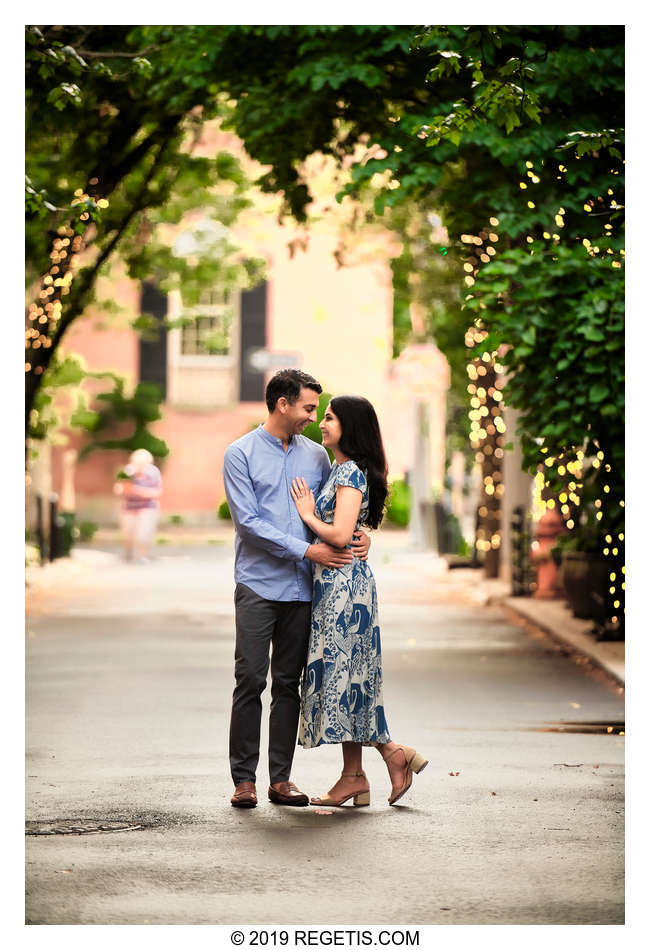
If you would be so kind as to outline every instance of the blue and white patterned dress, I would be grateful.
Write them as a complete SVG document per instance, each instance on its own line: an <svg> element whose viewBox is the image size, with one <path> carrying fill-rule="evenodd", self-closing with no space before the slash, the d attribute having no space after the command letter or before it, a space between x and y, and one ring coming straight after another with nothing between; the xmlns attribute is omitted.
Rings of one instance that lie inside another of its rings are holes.
<svg viewBox="0 0 650 950"><path fill-rule="evenodd" d="M375 579L367 562L356 558L339 570L315 565L313 584L311 635L302 688L299 744L306 748L347 741L365 743L390 741L383 705L380 631L377 621L377 600ZM367 521L369 497L366 475L352 460L334 464L328 479L316 500L315 513L324 523L333 524L337 485L350 486L362 492L362 502L356 528Z"/></svg>

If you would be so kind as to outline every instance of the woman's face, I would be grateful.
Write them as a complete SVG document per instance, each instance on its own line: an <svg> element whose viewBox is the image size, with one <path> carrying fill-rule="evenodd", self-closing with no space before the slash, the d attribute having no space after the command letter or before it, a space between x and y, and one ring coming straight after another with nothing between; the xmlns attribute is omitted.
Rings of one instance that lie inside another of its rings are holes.
<svg viewBox="0 0 650 950"><path fill-rule="evenodd" d="M322 434L322 444L333 451L338 445L342 435L342 430L339 420L332 410L330 405L328 406L319 427Z"/></svg>

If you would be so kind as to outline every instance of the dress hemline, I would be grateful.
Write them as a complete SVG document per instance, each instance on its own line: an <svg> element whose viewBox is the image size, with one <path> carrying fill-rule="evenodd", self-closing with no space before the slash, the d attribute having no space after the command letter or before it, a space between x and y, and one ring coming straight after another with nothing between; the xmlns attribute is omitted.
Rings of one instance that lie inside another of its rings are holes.
<svg viewBox="0 0 650 950"><path fill-rule="evenodd" d="M323 745L338 745L347 742L357 743L369 747L378 744L385 744L392 741L388 733L384 733L376 739L359 739L353 738L327 739L323 738L316 743L312 743L306 744L299 740L298 745L303 748L308 749L313 748L317 748Z"/></svg>

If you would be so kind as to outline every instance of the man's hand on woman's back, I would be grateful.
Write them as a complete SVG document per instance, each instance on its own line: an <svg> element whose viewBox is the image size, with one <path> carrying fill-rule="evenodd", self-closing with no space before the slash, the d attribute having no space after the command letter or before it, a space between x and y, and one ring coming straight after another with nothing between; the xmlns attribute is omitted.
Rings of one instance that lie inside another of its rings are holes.
<svg viewBox="0 0 650 950"><path fill-rule="evenodd" d="M354 554L358 559L367 560L367 558L371 542L370 536L364 530L358 530L353 536L351 542L351 548Z"/></svg>
<svg viewBox="0 0 650 950"><path fill-rule="evenodd" d="M323 543L309 545L305 553L304 557L315 563L331 568L339 568L352 561L354 556L351 550L334 548L327 544Z"/></svg>

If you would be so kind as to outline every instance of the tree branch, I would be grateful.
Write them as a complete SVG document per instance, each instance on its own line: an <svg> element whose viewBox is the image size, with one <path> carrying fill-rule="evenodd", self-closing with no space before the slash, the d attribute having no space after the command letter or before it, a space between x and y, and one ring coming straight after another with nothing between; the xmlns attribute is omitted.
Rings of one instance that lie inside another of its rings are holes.
<svg viewBox="0 0 650 950"><path fill-rule="evenodd" d="M147 53L161 49L160 45L151 45L138 52L132 53L109 51L93 51L77 49L77 53L81 56L88 58L136 58L144 56Z"/></svg>
<svg viewBox="0 0 650 950"><path fill-rule="evenodd" d="M167 143L169 134L176 127L182 116L170 116L161 128L154 129L143 141L133 148L119 161L106 177L102 178L101 169L95 169L88 178L99 178L98 186L102 197L106 197L126 176L144 156L155 143L160 140L162 135ZM107 151L111 151L109 140L106 147ZM87 189L92 195L94 191L88 185Z"/></svg>
<svg viewBox="0 0 650 950"><path fill-rule="evenodd" d="M114 235L100 253L96 261L78 276L72 291L78 299L83 298L93 284L101 267L113 252L136 214L144 207L149 185L156 171L160 165L173 134L173 128L167 128L167 133L159 148L150 168L132 205L119 224ZM44 374L60 344L64 334L72 323L77 319L83 310L71 300L71 305L67 313L60 320L52 337L52 344L48 349L38 348L38 365L43 371L35 375L34 368L27 374L26 387L26 436L29 432L29 420L36 396L42 385Z"/></svg>
<svg viewBox="0 0 650 950"><path fill-rule="evenodd" d="M160 164L171 137L171 134L163 141L153 162L131 207L120 223L113 237L103 249L94 263L84 275L84 279L80 289L85 293L96 278L98 271L112 253L135 216L144 206L143 200L147 193L148 187L156 171ZM53 340L52 350L55 350L68 327L78 315L74 310L61 319Z"/></svg>

